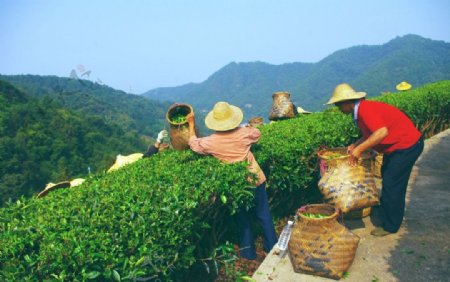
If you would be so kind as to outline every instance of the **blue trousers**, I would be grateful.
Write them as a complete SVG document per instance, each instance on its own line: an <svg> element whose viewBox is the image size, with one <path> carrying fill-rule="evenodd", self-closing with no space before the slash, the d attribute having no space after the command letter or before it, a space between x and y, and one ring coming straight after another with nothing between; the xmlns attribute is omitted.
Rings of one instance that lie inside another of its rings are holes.
<svg viewBox="0 0 450 282"><path fill-rule="evenodd" d="M389 154L385 154L383 160L383 164L381 169L382 173L382 193L380 201L381 205L381 214L380 214L382 226L385 230L394 233L398 231L402 223L405 209L405 197L409 179L413 166L423 150L424 144L422 136L417 143L408 149L401 150L397 150Z"/></svg>
<svg viewBox="0 0 450 282"><path fill-rule="evenodd" d="M240 230L240 253L241 257L251 260L256 259L255 241L251 226L251 217L252 213L255 213L259 223L262 227L264 240L263 241L264 251L269 252L278 240L274 227L271 214L269 208L268 199L264 183L255 188L250 188L249 190L254 192L255 207L249 210L241 209L235 216L237 222Z"/></svg>

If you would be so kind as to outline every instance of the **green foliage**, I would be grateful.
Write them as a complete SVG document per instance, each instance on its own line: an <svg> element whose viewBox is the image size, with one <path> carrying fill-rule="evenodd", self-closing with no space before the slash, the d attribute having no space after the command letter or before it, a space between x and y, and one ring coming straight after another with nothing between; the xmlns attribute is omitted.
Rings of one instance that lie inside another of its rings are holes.
<svg viewBox="0 0 450 282"><path fill-rule="evenodd" d="M450 81L443 81L441 82L428 84L422 87L403 92L393 93L387 93L377 98L376 100L390 104L391 104L403 110L408 115L423 134L427 137L431 136L450 127L449 123L450 117Z"/></svg>
<svg viewBox="0 0 450 282"><path fill-rule="evenodd" d="M376 96L385 91L395 91L395 86L402 81L407 81L416 87L435 81L450 79L450 43L427 39L414 35L407 35L392 40L380 46L357 46L337 51L317 63L291 63L279 65L271 65L263 62L231 63L219 70L202 83L150 90L142 95L152 99L177 101L192 104L197 111L205 110L209 111L217 101L225 101L243 108L246 120L256 116L267 117L272 103L272 94L276 91L289 91L293 102L307 110L319 111L324 109L323 104L327 101L336 85L345 82L350 83L356 90L367 92L369 96ZM245 107L249 103L253 107Z"/></svg>
<svg viewBox="0 0 450 282"><path fill-rule="evenodd" d="M165 113L171 104L167 102L163 103L143 98L137 95L128 94L118 90L86 80L81 80L51 76L25 75L0 75L0 80L7 81L19 89L31 96L39 98L48 97L59 103L62 107L85 114L98 116L104 122L109 125L118 126L125 132L136 131L138 135L142 135L154 137L164 127L165 117Z"/></svg>
<svg viewBox="0 0 450 282"><path fill-rule="evenodd" d="M235 211L238 206L248 206L251 202L251 193L246 191L248 172L244 164L226 165L211 157L202 157L189 151L179 152L166 152L134 163L113 173L91 177L79 188L58 190L41 199L21 199L0 210L0 240L2 244L0 255L0 280L14 281L21 280L44 280L62 276L67 281L78 281L91 278L100 281L118 276L132 280L136 278L182 279L184 273L202 254L211 252L209 245L204 243L211 237L212 226L226 215ZM229 201L226 206L219 200L219 195L225 195Z"/></svg>
<svg viewBox="0 0 450 282"><path fill-rule="evenodd" d="M188 151L169 151L134 163L110 174L98 174L91 177L79 188L56 190L43 199L23 199L9 204L0 210L0 278L7 281L24 280L55 280L78 281L90 279L100 281L127 280L152 278L167 281L200 281L192 272L199 263L216 261L223 256L217 253L221 242L226 241L223 222L240 207L250 207L252 195L246 191L248 173L244 164L224 164L211 157L204 157ZM262 126L262 139L253 149L257 160L267 175L272 211L278 216L290 214L300 206L319 200L317 187L318 173L316 151L320 146L334 147L347 145L359 136L350 116L339 113L334 108L325 112L307 115ZM403 93L389 94L378 99L395 104L406 112L421 129L428 122L435 128L447 128L449 123L450 81L444 81ZM230 252L229 247L222 247L223 255ZM434 114L443 115L439 119Z"/></svg>
<svg viewBox="0 0 450 282"><path fill-rule="evenodd" d="M96 116L89 115L62 108L52 98L37 99L28 96L7 83L0 80L0 206L9 198L15 199L20 195L29 196L40 190L50 181L55 182L66 180L88 174L88 165L93 172L104 170L114 161L114 157L120 153L143 151L146 146L135 133L125 133L117 126L106 124L104 120Z"/></svg>
<svg viewBox="0 0 450 282"><path fill-rule="evenodd" d="M314 184L318 181L317 159L316 152L320 146L335 147L344 146L357 138L359 134L350 117L336 112L332 111L301 116L297 118L273 123L261 127L262 137L258 144L254 146L255 156L267 176L272 200L272 209L275 215L282 216L299 207L301 203L316 202L319 196Z"/></svg>

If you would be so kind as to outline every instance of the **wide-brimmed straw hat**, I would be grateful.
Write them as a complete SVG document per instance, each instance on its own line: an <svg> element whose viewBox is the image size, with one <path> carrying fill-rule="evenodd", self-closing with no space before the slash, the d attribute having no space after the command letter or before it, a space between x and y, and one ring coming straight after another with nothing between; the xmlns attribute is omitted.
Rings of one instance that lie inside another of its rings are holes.
<svg viewBox="0 0 450 282"><path fill-rule="evenodd" d="M396 85L396 89L400 91L403 91L411 89L412 85L404 81L402 81L402 82Z"/></svg>
<svg viewBox="0 0 450 282"><path fill-rule="evenodd" d="M311 114L312 112L304 110L302 107L298 106L297 109L298 114Z"/></svg>
<svg viewBox="0 0 450 282"><path fill-rule="evenodd" d="M350 85L346 83L341 83L343 84L340 84L335 88L331 98L330 99L326 104L328 105L330 104L334 104L338 102L349 100L360 99L366 96L366 92L356 92Z"/></svg>
<svg viewBox="0 0 450 282"><path fill-rule="evenodd" d="M205 119L205 123L208 128L217 131L225 131L233 129L239 126L243 119L243 114L242 110L238 107L231 105L226 102L217 102L214 107L213 110L208 113Z"/></svg>
<svg viewBox="0 0 450 282"><path fill-rule="evenodd" d="M70 181L70 186L71 188L74 187L81 185L85 180L86 179L81 178L77 178Z"/></svg>
<svg viewBox="0 0 450 282"><path fill-rule="evenodd" d="M39 192L37 196L38 198L43 197L49 193L50 191L61 188L66 188L70 187L70 182L68 181L62 181L64 182L54 183L51 182L47 184L43 191Z"/></svg>
<svg viewBox="0 0 450 282"><path fill-rule="evenodd" d="M142 153L136 153L125 156L121 155L117 155L115 163L109 168L107 172L111 172L116 170L128 164L130 164L140 159L142 159L143 155Z"/></svg>

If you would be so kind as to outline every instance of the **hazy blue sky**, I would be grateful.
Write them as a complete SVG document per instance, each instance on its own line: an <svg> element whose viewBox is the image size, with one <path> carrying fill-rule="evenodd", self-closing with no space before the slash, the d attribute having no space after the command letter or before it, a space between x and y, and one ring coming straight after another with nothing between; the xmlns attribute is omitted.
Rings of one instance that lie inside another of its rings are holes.
<svg viewBox="0 0 450 282"><path fill-rule="evenodd" d="M0 0L0 74L33 74L67 76L80 64L92 71L90 79L95 81L99 78L104 83L115 88L134 93L142 93L155 87L176 86L191 82L201 82L225 65L231 62L261 61L273 64L296 62L317 62L337 50L357 45L380 45L398 36L412 33L428 38L450 42L450 0L381 0L373 1L351 0L275 0L271 1L259 0L193 0L189 1L173 0L84 1L68 0Z"/></svg>

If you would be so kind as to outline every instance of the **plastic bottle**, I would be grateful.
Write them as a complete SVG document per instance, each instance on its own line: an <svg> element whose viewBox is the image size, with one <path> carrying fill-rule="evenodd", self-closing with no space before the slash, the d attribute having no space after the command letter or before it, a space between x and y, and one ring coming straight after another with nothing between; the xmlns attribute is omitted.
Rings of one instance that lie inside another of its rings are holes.
<svg viewBox="0 0 450 282"><path fill-rule="evenodd" d="M284 227L279 237L279 239L276 245L276 246L283 254L285 250L286 251L288 247L288 243L290 238L293 224L293 221L288 221L288 222Z"/></svg>

